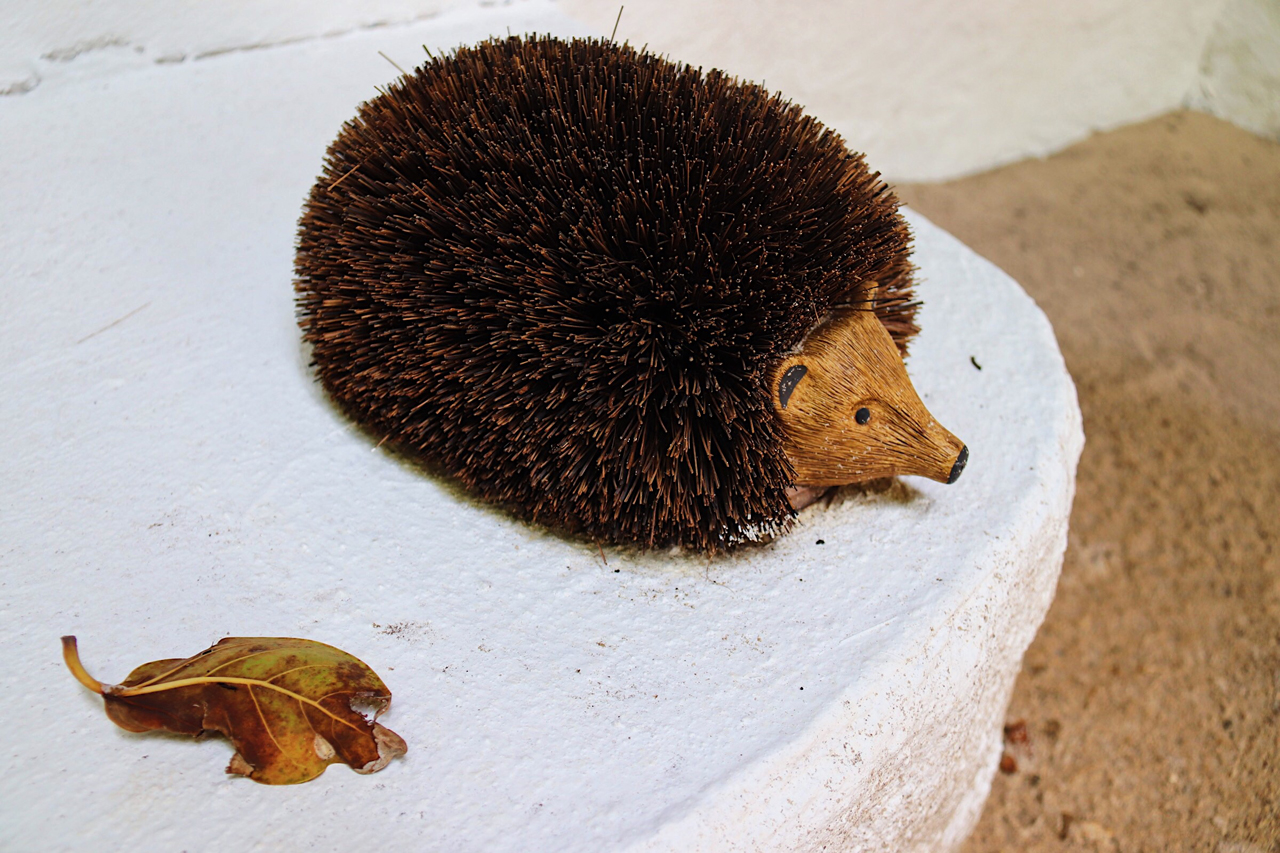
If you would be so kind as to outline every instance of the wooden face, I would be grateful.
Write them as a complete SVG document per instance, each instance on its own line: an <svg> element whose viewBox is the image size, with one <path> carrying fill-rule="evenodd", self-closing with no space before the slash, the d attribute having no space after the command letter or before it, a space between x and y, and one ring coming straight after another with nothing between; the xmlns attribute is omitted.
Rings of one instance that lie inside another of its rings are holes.
<svg viewBox="0 0 1280 853"><path fill-rule="evenodd" d="M926 409L913 388L895 344L872 311L860 310L843 312L811 332L798 351L775 366L770 378L774 409L784 427L786 452L795 470L797 489L836 486L893 476L917 475L948 483L957 479L969 454L964 444L939 424Z"/></svg>

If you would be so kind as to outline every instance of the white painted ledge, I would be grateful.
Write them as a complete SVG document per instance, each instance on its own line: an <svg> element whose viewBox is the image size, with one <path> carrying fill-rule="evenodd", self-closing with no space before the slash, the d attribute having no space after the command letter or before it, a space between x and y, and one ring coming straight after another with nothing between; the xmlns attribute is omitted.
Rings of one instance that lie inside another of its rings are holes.
<svg viewBox="0 0 1280 853"><path fill-rule="evenodd" d="M1046 319L1013 281L929 223L913 216L927 308L909 366L927 404L973 451L966 474L952 487L912 479L900 493L808 511L794 533L772 546L725 559L609 556L530 531L453 493L380 451L331 408L307 373L294 324L290 280L294 224L327 142L362 99L393 74L376 50L411 64L421 43L448 46L510 29L576 32L551 6L526 4L440 18L422 25L77 81L0 102L0 253L5 270L0 299L0 583L1 704L0 847L12 849L595 851L614 850L948 850L971 828L995 769L1001 718L1021 656L1049 604L1060 564L1081 434L1075 396ZM302 635L341 646L379 670L397 698L385 722L410 742L410 755L372 778L336 766L309 785L272 789L222 775L231 750L224 743L124 734L61 666L57 636L77 633L87 667L102 680L118 680L140 661L195 652L223 635Z"/></svg>

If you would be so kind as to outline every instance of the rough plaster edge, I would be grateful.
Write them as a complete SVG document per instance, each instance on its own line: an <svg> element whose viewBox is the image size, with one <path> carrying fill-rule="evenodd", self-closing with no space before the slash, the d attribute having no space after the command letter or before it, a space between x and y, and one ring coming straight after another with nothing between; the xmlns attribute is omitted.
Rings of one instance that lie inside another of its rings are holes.
<svg viewBox="0 0 1280 853"><path fill-rule="evenodd" d="M1065 463L1057 482L1046 485L1045 499L1026 509L1039 517L1013 526L1035 528L1035 535L1019 539L1032 545L1028 551L1002 541L977 558L1000 581L1002 570L1015 573L1017 581L978 588L946 622L947 634L936 635L916 659L925 662L909 677L871 675L867 682L902 684L901 694L886 698L892 706L916 708L900 716L925 721L925 725L912 732L898 732L873 766L859 767L862 758L848 756L848 743L864 720L856 718L851 698L812 724L810 734L796 739L802 746L771 756L704 796L704 805L660 829L655 836L627 848L629 853L677 851L833 850L938 853L956 850L974 828L991 787L1001 750L1002 723L1024 655L1053 601L1067 543L1069 513L1051 511L1074 500L1076 472L1085 437L1074 387L1067 382L1061 401L1069 424L1060 437L1058 460ZM983 656L967 675L957 677L946 668L950 661L931 654L932 648L946 649L957 643L980 649ZM920 701L938 681L949 682L953 700L948 708L924 708ZM939 772L938 756L956 756L960 759ZM960 636L976 629L985 635L981 644ZM904 662L889 661L882 668L903 668Z"/></svg>

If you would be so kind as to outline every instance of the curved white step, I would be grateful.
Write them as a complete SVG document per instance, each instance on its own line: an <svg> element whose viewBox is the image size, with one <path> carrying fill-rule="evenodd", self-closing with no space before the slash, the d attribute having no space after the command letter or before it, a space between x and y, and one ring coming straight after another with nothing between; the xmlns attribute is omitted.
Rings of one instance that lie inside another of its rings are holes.
<svg viewBox="0 0 1280 853"><path fill-rule="evenodd" d="M794 532L774 545L725 558L607 554L532 531L403 465L336 413L308 375L294 322L290 278L295 221L326 144L359 102L395 73L376 52L412 64L419 44L451 45L511 29L575 34L574 25L542 3L434 18L422 25L65 82L0 101L1 256L8 264L0 325L0 424L7 451L0 458L0 561L4 568L1 677L15 701L0 706L6 739L0 836L16 848L289 850L349 848L472 851L947 849L971 827L994 772L1002 714L1022 654L1049 604L1059 568L1082 433L1073 389L1046 319L1012 280L929 223L913 216L925 308L909 368L927 406L973 453L963 477L951 487L911 478L889 492L807 510ZM228 746L121 732L61 666L57 637L75 632L87 667L110 682L145 660L191 654L224 635L306 636L342 647L376 668L396 695L385 723L410 741L409 756L370 778L336 766L312 784L274 789L223 776Z"/></svg>

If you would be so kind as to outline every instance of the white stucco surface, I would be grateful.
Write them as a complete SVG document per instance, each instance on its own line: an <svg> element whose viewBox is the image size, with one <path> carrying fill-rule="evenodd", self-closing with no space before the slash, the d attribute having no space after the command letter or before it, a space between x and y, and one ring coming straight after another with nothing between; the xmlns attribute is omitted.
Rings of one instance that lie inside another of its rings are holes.
<svg viewBox="0 0 1280 853"><path fill-rule="evenodd" d="M274 0L268 4L251 0L43 0L7 0L0 8L0 94L23 94L45 84L55 85L63 80L101 73L105 69L196 61L230 51L263 49L282 44L333 37L363 29L374 29L421 21L451 7L475 4L460 0Z"/></svg>
<svg viewBox="0 0 1280 853"><path fill-rule="evenodd" d="M945 179L1060 149L1094 132L1145 119L1190 104L1262 133L1278 134L1277 122L1277 16L1275 0L996 0L806 0L626 0L618 37L692 63L766 82L819 115L895 180ZM525 0L219 0L10 0L0 5L0 96L16 96L121 69L200 62L226 54L409 25L451 9L508 6L514 15ZM559 0L559 9L600 35L610 32L619 10L619 0Z"/></svg>
<svg viewBox="0 0 1280 853"><path fill-rule="evenodd" d="M617 36L698 65L720 68L750 80L764 80L825 120L895 180L942 180L1057 150L1096 131L1148 118L1180 106L1196 78L1201 49L1224 0L1089 0L1085 2L1035 2L976 0L810 0L801 4L780 0L732 3L679 0L628 0ZM608 33L619 5L609 0L560 0L560 8Z"/></svg>
<svg viewBox="0 0 1280 853"><path fill-rule="evenodd" d="M396 73L376 52L413 64L421 44L448 46L507 31L581 31L551 5L530 3L447 14L426 22L175 65L145 65L0 99L0 437L0 684L11 700L0 705L0 848L19 850L258 850L355 849L479 851L950 849L972 826L995 769L1003 711L1023 652L1049 604L1060 564L1081 434L1074 392L1045 317L1011 279L926 221L913 216L925 309L909 367L928 407L972 448L967 472L953 487L911 479L889 493L807 510L794 532L771 546L720 558L610 552L536 533L399 462L338 414L309 375L294 320L290 279L295 222L328 142L359 103ZM77 634L86 667L111 682L145 660L193 654L222 636L304 636L340 646L376 668L396 696L383 722L409 740L410 754L373 777L334 767L312 784L274 789L224 775L228 744L122 732L62 666L57 637Z"/></svg>
<svg viewBox="0 0 1280 853"><path fill-rule="evenodd" d="M1198 80L1188 99L1188 106L1213 114L1260 135L1280 140L1280 3L1275 0L1229 0L1210 33L1200 60Z"/></svg>

